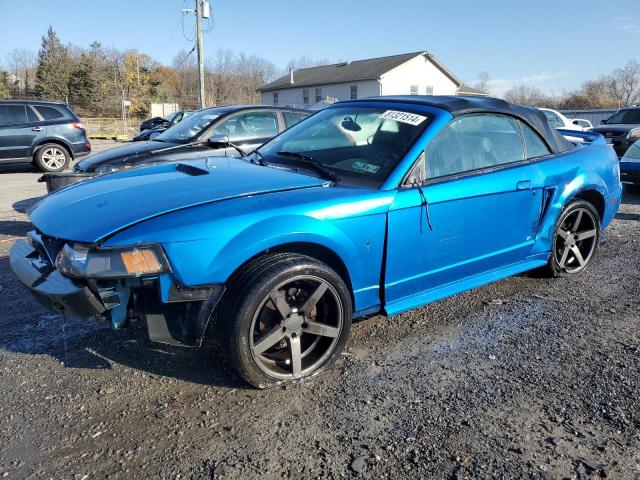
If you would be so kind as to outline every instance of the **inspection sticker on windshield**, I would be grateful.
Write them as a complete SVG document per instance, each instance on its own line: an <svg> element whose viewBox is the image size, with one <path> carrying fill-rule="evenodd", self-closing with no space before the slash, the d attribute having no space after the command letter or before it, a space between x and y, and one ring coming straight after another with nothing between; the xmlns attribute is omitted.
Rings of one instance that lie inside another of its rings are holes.
<svg viewBox="0 0 640 480"><path fill-rule="evenodd" d="M375 174L380 168L379 166L360 161L357 161L352 164L352 168L359 170L361 170L366 171L366 172Z"/></svg>
<svg viewBox="0 0 640 480"><path fill-rule="evenodd" d="M391 120L399 122L404 123L410 124L414 126L420 125L427 117L421 115L405 112L391 110L387 110L377 118L382 119Z"/></svg>

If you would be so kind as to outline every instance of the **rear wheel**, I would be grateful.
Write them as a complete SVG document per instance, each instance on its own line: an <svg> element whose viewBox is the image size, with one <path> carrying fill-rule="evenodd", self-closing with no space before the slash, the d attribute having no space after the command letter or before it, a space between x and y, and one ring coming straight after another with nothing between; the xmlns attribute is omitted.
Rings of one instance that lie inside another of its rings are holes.
<svg viewBox="0 0 640 480"><path fill-rule="evenodd" d="M256 387L263 388L297 381L317 374L332 364L342 350L347 340L351 324L352 307L350 295L345 283L339 275L328 266L310 257L291 254L276 254L263 257L247 267L235 280L228 291L229 304L225 306L222 321L227 323L227 343L231 360L238 374L246 381Z"/></svg>
<svg viewBox="0 0 640 480"><path fill-rule="evenodd" d="M600 236L600 216L591 203L581 200L576 200L569 204L562 213L555 229L552 252L548 265L548 270L551 275L560 277L576 275L583 271L591 261L597 249Z"/></svg>
<svg viewBox="0 0 640 480"><path fill-rule="evenodd" d="M68 165L71 158L69 153L63 146L56 144L46 144L37 149L35 156L35 164L42 172L59 172L65 169Z"/></svg>

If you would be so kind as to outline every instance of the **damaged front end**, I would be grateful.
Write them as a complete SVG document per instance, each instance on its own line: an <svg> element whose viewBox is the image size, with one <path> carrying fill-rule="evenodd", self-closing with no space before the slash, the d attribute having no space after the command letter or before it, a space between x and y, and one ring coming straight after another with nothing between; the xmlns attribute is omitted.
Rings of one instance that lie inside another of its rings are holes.
<svg viewBox="0 0 640 480"><path fill-rule="evenodd" d="M36 298L47 307L64 314L86 317L99 317L110 322L111 326L117 329L125 327L131 319L138 319L146 322L150 339L159 342L185 346L200 346L212 314L215 310L224 291L224 285L212 285L193 287L183 286L173 279L170 266L161 247L157 245L138 245L133 247L112 249L101 249L88 245L70 243L32 231L28 235L28 241L18 239L11 250L10 263L16 277L29 288Z"/></svg>

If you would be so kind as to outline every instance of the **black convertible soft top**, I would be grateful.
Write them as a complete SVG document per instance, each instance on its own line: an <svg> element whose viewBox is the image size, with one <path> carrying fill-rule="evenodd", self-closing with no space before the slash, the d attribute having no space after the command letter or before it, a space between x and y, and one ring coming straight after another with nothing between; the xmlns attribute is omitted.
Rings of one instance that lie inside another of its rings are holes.
<svg viewBox="0 0 640 480"><path fill-rule="evenodd" d="M472 113L499 113L518 117L536 130L539 134L543 136L554 153L559 153L575 148L575 145L566 139L554 128L550 125L545 115L538 109L510 103L504 100L490 97L474 96L412 96L388 96L372 97L355 100L355 102L395 102L425 105L446 110L456 117Z"/></svg>

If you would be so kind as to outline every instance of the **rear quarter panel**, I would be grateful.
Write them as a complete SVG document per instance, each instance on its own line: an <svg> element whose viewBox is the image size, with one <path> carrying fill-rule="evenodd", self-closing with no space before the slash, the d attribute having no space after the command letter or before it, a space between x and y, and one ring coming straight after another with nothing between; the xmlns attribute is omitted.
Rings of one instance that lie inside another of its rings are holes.
<svg viewBox="0 0 640 480"><path fill-rule="evenodd" d="M54 122L46 122L43 126L45 135L37 137L32 148L31 155L42 145L48 142L55 142L62 143L69 151L71 155L83 150L81 147L88 142L85 131L81 129L73 127L69 120L65 119L64 121Z"/></svg>
<svg viewBox="0 0 640 480"><path fill-rule="evenodd" d="M541 221L541 227L538 234L537 248L539 252L550 251L555 225L561 213L571 200L585 191L596 191L604 198L604 214L601 220L602 229L606 228L613 218L618 208L622 191L620 181L618 159L610 145L595 145L580 146L572 150L540 161L535 164L536 177L535 184L549 193L550 197L547 209Z"/></svg>

